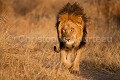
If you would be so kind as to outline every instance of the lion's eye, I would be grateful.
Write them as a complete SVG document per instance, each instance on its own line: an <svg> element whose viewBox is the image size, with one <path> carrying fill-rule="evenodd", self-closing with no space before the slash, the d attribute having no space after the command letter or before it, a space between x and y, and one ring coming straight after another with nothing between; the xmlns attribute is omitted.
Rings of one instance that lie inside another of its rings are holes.
<svg viewBox="0 0 120 80"><path fill-rule="evenodd" d="M65 33L65 30L63 28L62 32Z"/></svg>
<svg viewBox="0 0 120 80"><path fill-rule="evenodd" d="M74 30L71 30L72 33Z"/></svg>

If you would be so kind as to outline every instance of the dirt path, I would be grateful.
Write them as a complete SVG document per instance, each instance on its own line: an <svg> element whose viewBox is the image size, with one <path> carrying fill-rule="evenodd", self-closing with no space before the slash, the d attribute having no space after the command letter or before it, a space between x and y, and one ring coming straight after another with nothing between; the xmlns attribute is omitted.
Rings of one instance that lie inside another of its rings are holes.
<svg viewBox="0 0 120 80"><path fill-rule="evenodd" d="M111 74L104 71L100 71L99 69L99 71L94 69L82 69L81 71L81 75L84 77L89 79L91 77L95 80L120 80L120 76L118 75L112 74L111 72Z"/></svg>

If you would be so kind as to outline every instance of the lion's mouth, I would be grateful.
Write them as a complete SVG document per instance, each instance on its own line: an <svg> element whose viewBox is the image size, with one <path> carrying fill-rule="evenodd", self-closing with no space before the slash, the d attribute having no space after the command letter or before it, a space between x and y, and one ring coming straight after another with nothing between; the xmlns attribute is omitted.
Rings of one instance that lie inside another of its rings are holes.
<svg viewBox="0 0 120 80"><path fill-rule="evenodd" d="M73 41L69 41L71 40L67 41L66 42L67 45L71 45L75 42Z"/></svg>
<svg viewBox="0 0 120 80"><path fill-rule="evenodd" d="M65 46L68 47L72 47L74 43L75 42L71 39L69 39L63 38L62 40Z"/></svg>
<svg viewBox="0 0 120 80"><path fill-rule="evenodd" d="M70 48L71 47L73 46L74 42L75 41L69 41L71 40L65 42L66 47Z"/></svg>

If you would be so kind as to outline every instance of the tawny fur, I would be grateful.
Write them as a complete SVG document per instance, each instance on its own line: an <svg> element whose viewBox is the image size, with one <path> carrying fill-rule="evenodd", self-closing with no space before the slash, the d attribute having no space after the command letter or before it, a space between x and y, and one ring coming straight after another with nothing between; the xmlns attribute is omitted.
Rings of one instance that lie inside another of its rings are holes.
<svg viewBox="0 0 120 80"><path fill-rule="evenodd" d="M56 27L58 35L59 45L55 47L55 51L59 52L60 50L61 58L61 64L64 64L66 68L71 70L72 68L72 71L79 71L80 60L83 47L85 44L86 31L86 25L87 19L83 11L83 8L81 7L76 3L72 4L69 3L63 7L58 14L57 18L57 22ZM75 56L73 60L72 58L74 53Z"/></svg>

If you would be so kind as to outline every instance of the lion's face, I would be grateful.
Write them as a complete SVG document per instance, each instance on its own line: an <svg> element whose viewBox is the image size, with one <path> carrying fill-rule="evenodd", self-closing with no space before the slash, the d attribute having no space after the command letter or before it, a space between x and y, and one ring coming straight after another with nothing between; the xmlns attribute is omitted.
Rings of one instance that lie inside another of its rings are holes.
<svg viewBox="0 0 120 80"><path fill-rule="evenodd" d="M74 21L68 20L70 21L62 22L61 22L58 29L59 33L59 37L61 41L65 44L66 47L70 48L74 46L74 47L79 45L80 42L82 38L83 34L82 27L81 28L82 25L72 22Z"/></svg>

